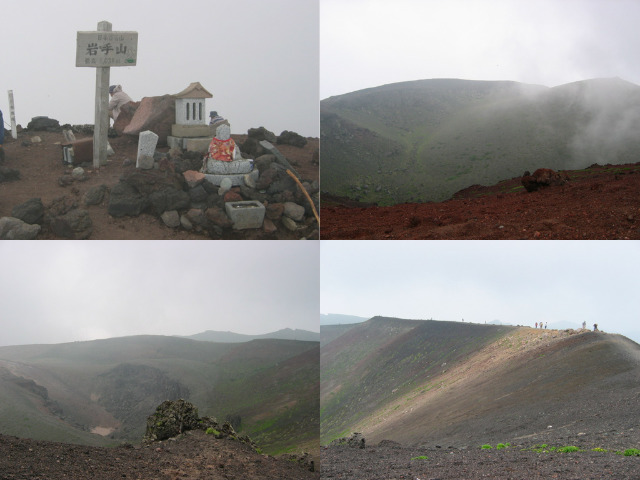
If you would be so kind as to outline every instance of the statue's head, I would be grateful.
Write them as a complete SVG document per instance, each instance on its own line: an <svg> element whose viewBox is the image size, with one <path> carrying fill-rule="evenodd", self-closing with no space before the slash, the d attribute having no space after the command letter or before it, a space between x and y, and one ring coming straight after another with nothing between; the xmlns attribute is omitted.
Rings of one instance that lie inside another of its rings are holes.
<svg viewBox="0 0 640 480"><path fill-rule="evenodd" d="M216 138L220 140L228 140L230 137L230 126L226 124L222 124L216 128Z"/></svg>

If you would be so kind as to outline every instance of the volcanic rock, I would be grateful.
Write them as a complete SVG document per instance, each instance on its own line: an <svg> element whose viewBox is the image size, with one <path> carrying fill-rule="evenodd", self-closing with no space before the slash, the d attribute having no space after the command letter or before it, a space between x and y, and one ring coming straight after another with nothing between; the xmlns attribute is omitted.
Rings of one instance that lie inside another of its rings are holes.
<svg viewBox="0 0 640 480"><path fill-rule="evenodd" d="M566 173L562 172L556 172L550 169L542 168L537 170L531 175L524 175L521 180L522 184L528 192L535 191L543 187L554 185L564 185L569 179Z"/></svg>

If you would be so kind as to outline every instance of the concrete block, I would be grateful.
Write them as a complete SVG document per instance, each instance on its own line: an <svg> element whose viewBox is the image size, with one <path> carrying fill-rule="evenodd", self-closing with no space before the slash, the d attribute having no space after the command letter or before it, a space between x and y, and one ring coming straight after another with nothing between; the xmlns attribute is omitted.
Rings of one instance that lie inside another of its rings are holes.
<svg viewBox="0 0 640 480"><path fill-rule="evenodd" d="M250 173L253 169L253 159L245 159L228 162L208 158L206 166L206 173L221 175L242 174Z"/></svg>
<svg viewBox="0 0 640 480"><path fill-rule="evenodd" d="M186 149L185 148L184 143L185 139L181 137L168 136L167 139L167 144L169 148L176 148L182 150Z"/></svg>
<svg viewBox="0 0 640 480"><path fill-rule="evenodd" d="M207 153L209 145L213 137L199 137L197 138L184 138L184 149L188 151L198 152L203 153Z"/></svg>
<svg viewBox="0 0 640 480"><path fill-rule="evenodd" d="M225 203L225 210L232 222L234 230L239 230L255 228L261 228L265 214L265 208L263 204L257 201L238 201Z"/></svg>
<svg viewBox="0 0 640 480"><path fill-rule="evenodd" d="M205 180L211 183L216 186L220 186L223 179L228 178L232 182L232 186L239 186L244 184L244 174L230 175L223 175L205 174Z"/></svg>
<svg viewBox="0 0 640 480"><path fill-rule="evenodd" d="M171 128L171 135L177 137L191 138L196 137L206 137L213 136L209 125L185 125L173 124Z"/></svg>

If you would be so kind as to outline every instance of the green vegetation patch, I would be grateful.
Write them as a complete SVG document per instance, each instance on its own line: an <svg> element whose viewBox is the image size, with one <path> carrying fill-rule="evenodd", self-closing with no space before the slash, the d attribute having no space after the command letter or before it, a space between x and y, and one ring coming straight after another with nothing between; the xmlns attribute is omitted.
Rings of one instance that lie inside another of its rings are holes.
<svg viewBox="0 0 640 480"><path fill-rule="evenodd" d="M412 462L414 460L427 460L430 458L426 457L428 456L422 455L420 456L419 456L411 458Z"/></svg>
<svg viewBox="0 0 640 480"><path fill-rule="evenodd" d="M638 449L632 448L634 449L628 449L623 452L623 455L626 456L640 456L640 450Z"/></svg>

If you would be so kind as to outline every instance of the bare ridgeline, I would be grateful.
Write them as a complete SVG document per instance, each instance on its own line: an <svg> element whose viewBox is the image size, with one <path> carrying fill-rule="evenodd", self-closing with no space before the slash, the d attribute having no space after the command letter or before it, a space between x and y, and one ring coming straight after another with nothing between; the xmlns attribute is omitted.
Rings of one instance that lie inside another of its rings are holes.
<svg viewBox="0 0 640 480"><path fill-rule="evenodd" d="M637 478L640 465L640 346L624 336L583 329L559 330L435 321L412 321L378 317L354 326L322 326L321 369L321 430L323 478L362 479L410 478L415 479L504 478ZM344 437L344 432L360 432Z"/></svg>
<svg viewBox="0 0 640 480"><path fill-rule="evenodd" d="M181 234L197 238L250 239L284 239L317 238L319 229L317 211L319 203L318 167L318 139L305 138L292 131L284 131L278 136L262 127L248 130L247 135L231 135L231 122L220 117L207 124L203 99L211 96L197 81L178 94L144 98L139 102L132 101L122 105L109 135L110 155L99 168L93 168L93 128L89 126L60 126L57 120L41 117L34 118L27 127L28 139L22 129L19 141L8 141L5 149L7 158L0 174L0 182L22 182L23 190L43 192L43 197L26 198L21 202L15 202L0 221L0 238L102 238L94 234L94 222L99 222L103 214L93 214L97 206L103 207L112 219L136 218L146 214L155 217L159 229L166 227L176 233L161 233L168 239ZM32 176L26 173L30 163L24 160L25 148L37 155L52 140L59 145L45 158L39 157L38 169L45 163L50 170L52 186L27 185ZM54 141L53 132L61 134Z"/></svg>

